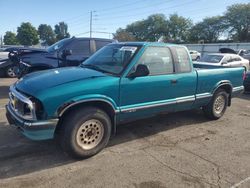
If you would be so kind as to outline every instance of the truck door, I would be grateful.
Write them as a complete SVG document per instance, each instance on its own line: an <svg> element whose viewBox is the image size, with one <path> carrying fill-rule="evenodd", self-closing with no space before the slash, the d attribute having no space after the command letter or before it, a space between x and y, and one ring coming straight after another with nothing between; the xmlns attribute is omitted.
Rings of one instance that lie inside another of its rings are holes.
<svg viewBox="0 0 250 188"><path fill-rule="evenodd" d="M171 47L173 53L175 69L175 83L173 86L173 90L175 91L174 96L175 94L177 104L175 110L178 111L182 110L191 109L195 100L195 96L197 84L197 76L196 72L193 68L192 63L187 50L186 48L178 46L174 46L176 47Z"/></svg>
<svg viewBox="0 0 250 188"><path fill-rule="evenodd" d="M128 74L134 72L136 68L139 64L143 64L147 66L150 72L148 76L139 77L133 78L128 78L126 74L121 80L120 87L120 107L121 111L120 116L120 121L123 122L143 118L157 114L163 112L173 111L176 101L175 96L177 91L175 89L175 78L173 60L171 52L169 48L165 47L152 47L154 46L146 48L143 54L137 62L133 67Z"/></svg>

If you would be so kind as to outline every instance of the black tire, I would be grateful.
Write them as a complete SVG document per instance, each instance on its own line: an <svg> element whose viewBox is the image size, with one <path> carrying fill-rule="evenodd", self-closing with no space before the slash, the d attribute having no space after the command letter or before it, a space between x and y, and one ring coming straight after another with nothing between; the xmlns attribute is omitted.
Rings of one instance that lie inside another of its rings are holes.
<svg viewBox="0 0 250 188"><path fill-rule="evenodd" d="M112 125L109 116L105 112L100 109L93 107L87 107L83 108L76 109L70 112L64 117L59 134L60 141L62 149L69 155L75 158L87 158L92 156L96 154L102 150L107 144L110 138ZM97 133L102 135L97 139L99 140L97 145L90 149L86 149L89 142L96 144L93 140L98 136ZM97 125L89 123L89 129L87 129L88 122L92 122L92 120L96 121ZM90 139L85 137L87 136L88 138L91 131L91 139L85 143L85 139ZM99 127L100 132L94 128L94 126ZM102 128L98 126L101 124ZM86 131L84 130L86 127Z"/></svg>
<svg viewBox="0 0 250 188"><path fill-rule="evenodd" d="M221 118L225 112L227 108L228 104L228 98L229 94L224 90L222 89L218 89L213 96L211 100L208 105L203 107L204 114L210 119L215 120ZM223 99L223 104L220 108L219 106L221 100L222 101Z"/></svg>
<svg viewBox="0 0 250 188"><path fill-rule="evenodd" d="M250 92L250 87L244 87L244 92Z"/></svg>

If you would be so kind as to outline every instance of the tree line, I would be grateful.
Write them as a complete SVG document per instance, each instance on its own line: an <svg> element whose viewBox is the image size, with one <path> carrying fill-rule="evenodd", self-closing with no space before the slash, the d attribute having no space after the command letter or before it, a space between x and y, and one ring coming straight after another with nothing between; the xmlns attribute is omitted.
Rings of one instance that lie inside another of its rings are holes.
<svg viewBox="0 0 250 188"><path fill-rule="evenodd" d="M190 19L180 16L176 14L171 14L168 18L163 14L155 14L150 16L146 19L132 23L126 26L126 28L119 28L114 35L114 38L120 41L159 41L179 43L202 43L225 42L250 42L250 3L243 4L235 4L228 7L225 13L221 16L206 17L201 21L195 24Z"/></svg>
<svg viewBox="0 0 250 188"><path fill-rule="evenodd" d="M195 24L188 18L186 18L177 14L172 14L167 17L163 14L157 14L151 15L146 19L129 24L124 28L120 28L113 34L113 38L119 41L160 41L178 43L203 43L226 42L250 42L250 3L242 3L240 4L235 4L228 7L225 13L221 16L206 17L201 21ZM60 22L54 26L54 31L51 26L46 24L40 24L37 30L31 23L27 22L21 24L17 29L17 34L7 31L4 37L4 43L12 45L19 44L28 46L37 44L39 41L44 45L50 45L61 39L69 37L68 26L65 22Z"/></svg>
<svg viewBox="0 0 250 188"><path fill-rule="evenodd" d="M54 26L54 31L51 26L46 24L40 24L37 30L31 23L27 22L23 22L17 29L17 34L13 33L15 32L8 31L5 33L3 41L4 41L4 44L9 45L20 45L29 46L38 44L40 39L41 44L46 46L54 43L64 38L66 38L70 37L70 35L68 31L68 25L64 22L60 22Z"/></svg>

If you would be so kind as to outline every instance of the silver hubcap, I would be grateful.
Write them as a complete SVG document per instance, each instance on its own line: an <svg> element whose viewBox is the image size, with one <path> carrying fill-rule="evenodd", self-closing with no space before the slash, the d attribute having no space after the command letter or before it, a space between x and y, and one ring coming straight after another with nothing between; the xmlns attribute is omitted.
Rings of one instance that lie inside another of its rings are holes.
<svg viewBox="0 0 250 188"><path fill-rule="evenodd" d="M8 76L13 77L17 76L16 75L14 71L14 67L9 67L11 68L8 68L7 72Z"/></svg>
<svg viewBox="0 0 250 188"><path fill-rule="evenodd" d="M99 120L93 119L85 122L81 125L77 132L77 139L76 137L77 143L82 149L87 150L93 149L95 147L100 143L102 139L104 134L104 130L103 125Z"/></svg>
<svg viewBox="0 0 250 188"><path fill-rule="evenodd" d="M225 104L225 97L221 95L219 96L215 99L214 105L214 109L215 113L219 114L224 110Z"/></svg>

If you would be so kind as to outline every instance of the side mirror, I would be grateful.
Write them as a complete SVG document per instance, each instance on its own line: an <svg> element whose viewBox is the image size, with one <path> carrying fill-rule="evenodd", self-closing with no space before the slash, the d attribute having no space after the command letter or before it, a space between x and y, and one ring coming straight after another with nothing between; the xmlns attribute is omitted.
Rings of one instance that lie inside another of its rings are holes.
<svg viewBox="0 0 250 188"><path fill-rule="evenodd" d="M149 74L149 70L147 66L143 64L139 64L136 68L135 72L134 72L128 75L130 76L127 77L132 78L139 77L148 76Z"/></svg>
<svg viewBox="0 0 250 188"><path fill-rule="evenodd" d="M71 50L66 49L62 51L62 57L65 58L70 55L72 55L72 50Z"/></svg>

